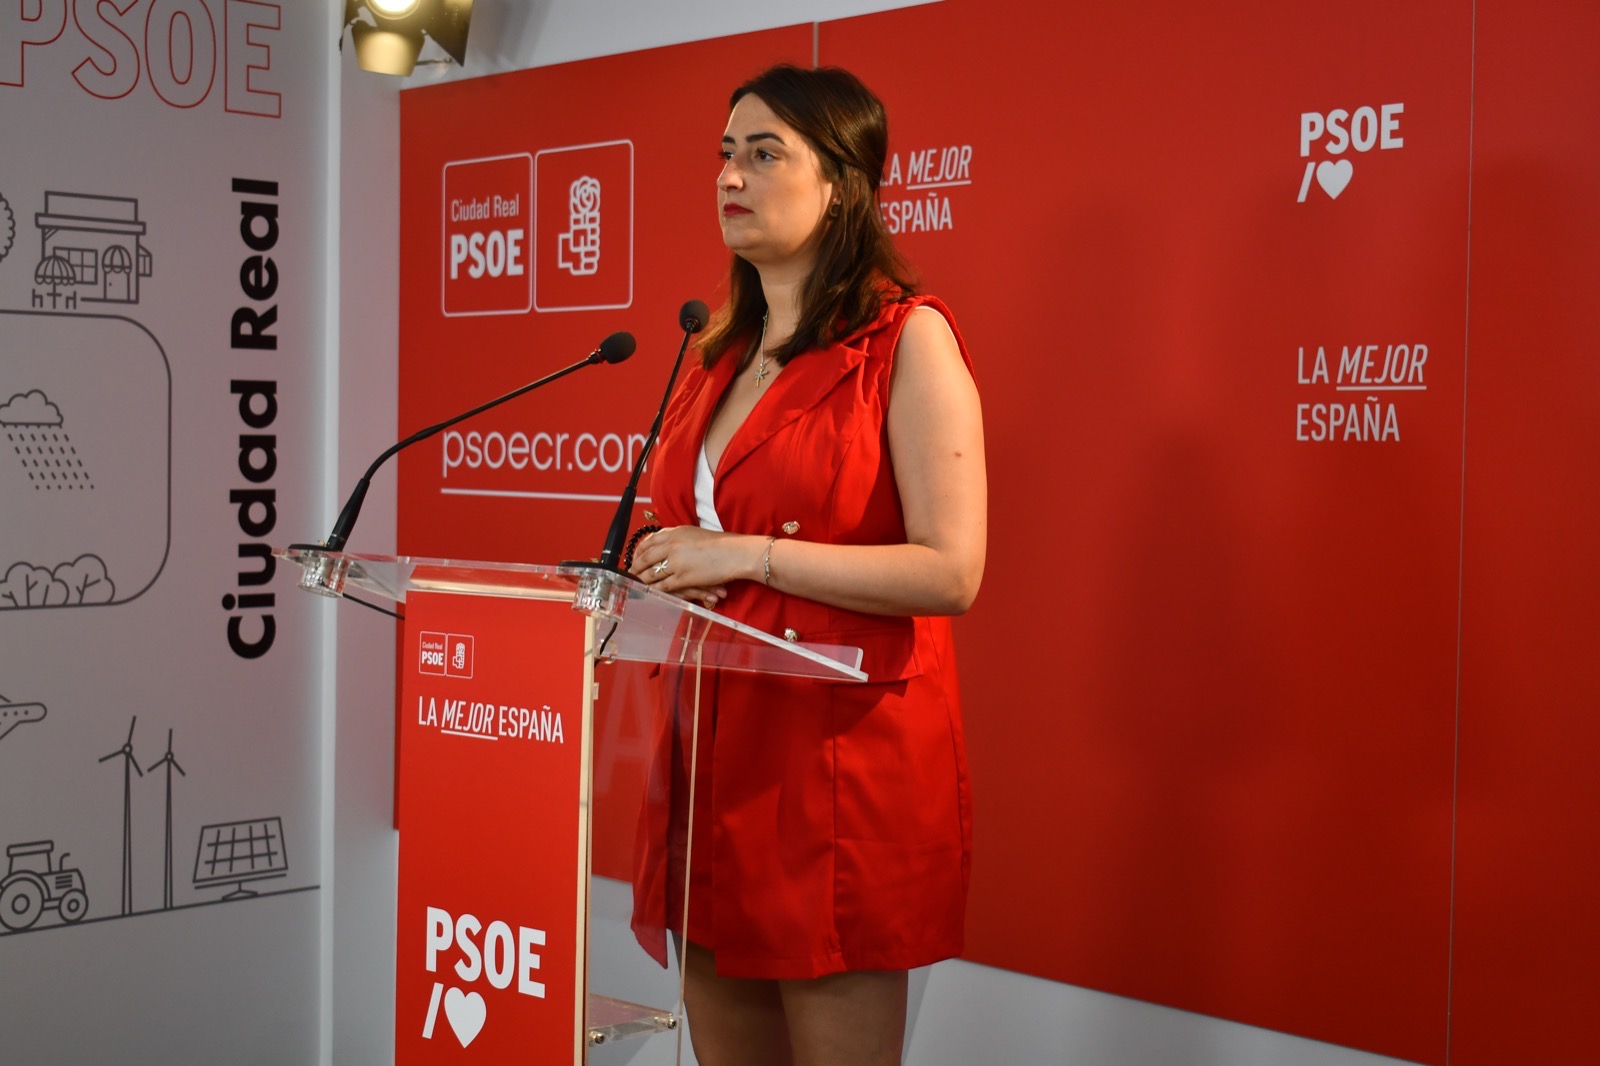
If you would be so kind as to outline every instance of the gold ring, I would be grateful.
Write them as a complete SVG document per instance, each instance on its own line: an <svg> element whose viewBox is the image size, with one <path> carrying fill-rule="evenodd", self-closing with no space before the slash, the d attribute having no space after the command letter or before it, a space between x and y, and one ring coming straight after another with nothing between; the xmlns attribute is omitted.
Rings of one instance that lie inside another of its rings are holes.
<svg viewBox="0 0 1600 1066"><path fill-rule="evenodd" d="M663 574L668 570L669 562L667 558L663 558L660 562L653 567L653 572L659 575Z"/></svg>

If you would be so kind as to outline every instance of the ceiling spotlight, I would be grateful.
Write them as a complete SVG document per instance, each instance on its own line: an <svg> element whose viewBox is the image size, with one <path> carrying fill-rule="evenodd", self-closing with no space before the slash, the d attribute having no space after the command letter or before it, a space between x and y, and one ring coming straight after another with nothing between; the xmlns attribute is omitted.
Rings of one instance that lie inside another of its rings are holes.
<svg viewBox="0 0 1600 1066"><path fill-rule="evenodd" d="M473 0L344 0L344 25L350 29L358 64L363 70L399 76L411 75L426 38L431 38L456 63L463 67Z"/></svg>

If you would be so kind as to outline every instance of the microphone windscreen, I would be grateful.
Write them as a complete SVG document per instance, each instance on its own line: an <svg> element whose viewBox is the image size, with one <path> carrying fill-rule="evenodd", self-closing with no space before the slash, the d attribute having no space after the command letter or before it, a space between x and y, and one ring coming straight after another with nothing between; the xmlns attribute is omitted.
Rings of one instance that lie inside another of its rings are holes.
<svg viewBox="0 0 1600 1066"><path fill-rule="evenodd" d="M690 300L684 304L680 311L679 325L684 331L691 334L696 334L703 330L709 319L709 314L707 306L702 300Z"/></svg>
<svg viewBox="0 0 1600 1066"><path fill-rule="evenodd" d="M626 331L618 331L605 338L601 343L598 350L602 360L611 364L620 363L633 355L636 348L636 341L633 335Z"/></svg>

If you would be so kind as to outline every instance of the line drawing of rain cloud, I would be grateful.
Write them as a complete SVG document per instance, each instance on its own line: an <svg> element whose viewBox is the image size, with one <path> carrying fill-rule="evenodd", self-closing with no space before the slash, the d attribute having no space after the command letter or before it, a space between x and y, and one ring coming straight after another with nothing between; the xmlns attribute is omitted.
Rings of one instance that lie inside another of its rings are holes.
<svg viewBox="0 0 1600 1066"><path fill-rule="evenodd" d="M35 491L56 491L93 490L94 483L64 426L64 419L59 407L50 401L43 391L36 389L14 395L0 407L0 424Z"/></svg>
<svg viewBox="0 0 1600 1066"><path fill-rule="evenodd" d="M64 420L59 408L49 400L43 391L35 389L25 393L14 394L5 404L0 405L0 425L10 426L61 426Z"/></svg>
<svg viewBox="0 0 1600 1066"><path fill-rule="evenodd" d="M0 308L0 617L70 607L125 603L149 589L165 568L170 543L172 437L171 368L157 338L139 323L123 316Z"/></svg>

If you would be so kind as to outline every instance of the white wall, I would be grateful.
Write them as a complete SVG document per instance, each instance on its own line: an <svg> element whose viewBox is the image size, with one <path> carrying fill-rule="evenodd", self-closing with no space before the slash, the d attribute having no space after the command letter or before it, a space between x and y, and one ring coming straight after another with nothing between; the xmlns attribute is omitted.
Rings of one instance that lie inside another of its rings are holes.
<svg viewBox="0 0 1600 1066"><path fill-rule="evenodd" d="M395 895L398 836L393 828L394 706L394 621L358 606L327 602L332 636L325 660L324 783L334 802L324 812L330 843L325 860L324 924L322 1062L385 1063L392 1057ZM338 285L337 311L330 325L330 357L326 368L327 418L336 431L322 529L329 528L345 497L372 461L396 440L398 299L398 93L391 79L361 73L348 56L330 50L336 106L330 113L329 197L337 223L330 254ZM395 551L395 470L392 464L378 474L365 504L352 550L381 554Z"/></svg>

